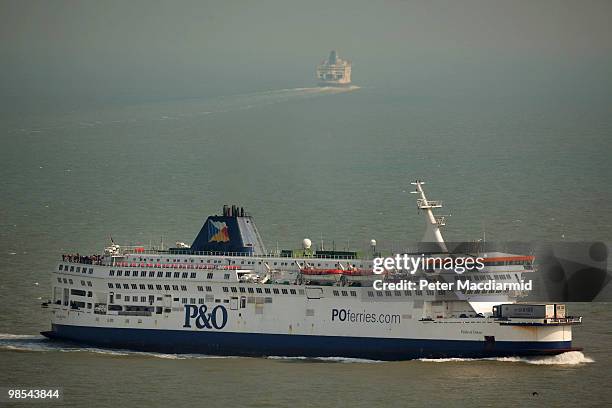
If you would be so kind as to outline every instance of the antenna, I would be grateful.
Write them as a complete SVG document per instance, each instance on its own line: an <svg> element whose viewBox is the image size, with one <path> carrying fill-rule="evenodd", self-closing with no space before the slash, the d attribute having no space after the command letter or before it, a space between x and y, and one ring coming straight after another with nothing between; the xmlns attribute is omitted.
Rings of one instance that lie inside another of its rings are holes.
<svg viewBox="0 0 612 408"><path fill-rule="evenodd" d="M441 233L440 228L445 225L445 221L446 217L442 216L435 216L432 209L442 208L442 201L432 200L427 199L423 187L425 183L421 180L416 180L410 184L417 186L416 187L416 191L410 193L421 195L417 200L417 208L424 211L427 219L427 226L422 242L434 242L439 244L440 248L443 252L448 252L446 245Z"/></svg>

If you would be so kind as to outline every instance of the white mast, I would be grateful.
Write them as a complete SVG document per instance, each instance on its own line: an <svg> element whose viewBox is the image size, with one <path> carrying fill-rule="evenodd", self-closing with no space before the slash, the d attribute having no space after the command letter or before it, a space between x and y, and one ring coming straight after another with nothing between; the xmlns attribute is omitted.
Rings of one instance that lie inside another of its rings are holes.
<svg viewBox="0 0 612 408"><path fill-rule="evenodd" d="M415 180L417 181L410 183L416 186L416 191L410 193L419 194L421 198L417 199L417 207L425 212L427 223L425 234L422 240L424 242L433 242L438 243L442 252L448 252L447 248L439 228L445 225L445 216L440 216L436 217L431 209L438 208L442 208L442 202L440 201L428 200L422 187L425 183L420 180Z"/></svg>

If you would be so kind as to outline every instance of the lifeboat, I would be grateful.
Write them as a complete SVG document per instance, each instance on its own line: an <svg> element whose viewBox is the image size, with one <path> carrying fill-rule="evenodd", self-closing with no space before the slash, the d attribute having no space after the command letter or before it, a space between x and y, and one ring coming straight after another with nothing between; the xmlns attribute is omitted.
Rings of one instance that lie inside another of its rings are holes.
<svg viewBox="0 0 612 408"><path fill-rule="evenodd" d="M309 281L320 282L336 282L340 280L342 276L345 271L338 269L324 269L312 268L308 267L306 268L301 268L300 271L304 278Z"/></svg>

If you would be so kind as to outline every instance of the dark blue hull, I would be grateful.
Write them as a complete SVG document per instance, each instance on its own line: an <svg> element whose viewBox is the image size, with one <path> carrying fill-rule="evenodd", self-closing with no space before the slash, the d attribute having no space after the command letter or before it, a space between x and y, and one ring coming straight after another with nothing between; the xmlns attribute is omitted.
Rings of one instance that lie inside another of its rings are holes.
<svg viewBox="0 0 612 408"><path fill-rule="evenodd" d="M445 340L430 340L327 336L266 334L146 329L105 328L63 325L52 325L52 331L41 333L51 339L59 339L103 347L167 353L190 353L216 355L249 356L341 357L381 360L406 360L422 358L448 358L452 357L471 358L510 356L551 355L579 349L571 348L571 341L555 342L496 342Z"/></svg>

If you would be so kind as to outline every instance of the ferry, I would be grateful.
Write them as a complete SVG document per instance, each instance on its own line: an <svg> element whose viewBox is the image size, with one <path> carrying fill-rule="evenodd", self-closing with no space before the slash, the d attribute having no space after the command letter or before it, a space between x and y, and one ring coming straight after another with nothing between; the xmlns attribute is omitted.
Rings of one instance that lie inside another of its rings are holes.
<svg viewBox="0 0 612 408"><path fill-rule="evenodd" d="M345 87L351 85L351 76L352 64L350 61L342 59L338 56L336 51L332 50L329 55L328 59L322 61L316 68L316 74L319 86L328 87Z"/></svg>
<svg viewBox="0 0 612 408"><path fill-rule="evenodd" d="M221 215L209 216L190 246L181 242L169 249L119 245L113 242L99 255L64 255L50 272L52 279L52 297L42 305L50 317L51 329L41 333L48 338L104 347L168 353L194 353L210 355L316 357L342 357L381 360L403 360L425 358L470 358L558 354L580 349L572 346L572 326L581 323L581 317L566 316L564 305L526 304L517 302L523 294L519 291L423 290L375 290L373 281L397 282L406 277L399 270L387 269L381 274L373 274L375 257L380 256L373 241L371 254L313 249L310 239L304 239L301 249L268 252L251 215L238 206L224 206ZM451 282L467 276L475 280L492 278L500 282L516 282L536 272L533 256L486 252L483 256L485 269L462 274L427 267L416 274L432 280ZM426 227L424 241L433 243L441 255L449 254L441 230L446 220L433 212L443 204L426 198L423 181L414 181L418 209L425 215Z"/></svg>

